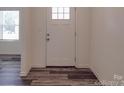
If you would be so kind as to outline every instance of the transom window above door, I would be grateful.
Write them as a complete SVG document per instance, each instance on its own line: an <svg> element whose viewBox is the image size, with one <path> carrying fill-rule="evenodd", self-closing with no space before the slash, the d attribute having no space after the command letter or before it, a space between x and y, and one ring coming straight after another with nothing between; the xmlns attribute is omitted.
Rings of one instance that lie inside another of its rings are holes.
<svg viewBox="0 0 124 93"><path fill-rule="evenodd" d="M0 40L19 40L19 11L15 10L17 11L10 11L6 10L4 11L0 11Z"/></svg>
<svg viewBox="0 0 124 93"><path fill-rule="evenodd" d="M52 19L62 19L69 20L70 18L70 8L68 7L52 7Z"/></svg>

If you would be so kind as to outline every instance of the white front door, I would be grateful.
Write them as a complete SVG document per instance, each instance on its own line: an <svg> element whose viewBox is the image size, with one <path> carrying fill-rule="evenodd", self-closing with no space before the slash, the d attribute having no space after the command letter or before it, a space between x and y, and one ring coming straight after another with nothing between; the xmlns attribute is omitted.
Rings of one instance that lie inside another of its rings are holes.
<svg viewBox="0 0 124 93"><path fill-rule="evenodd" d="M46 35L47 47L47 66L75 66L75 9L73 8L55 7L53 8L48 8L47 15L47 31Z"/></svg>

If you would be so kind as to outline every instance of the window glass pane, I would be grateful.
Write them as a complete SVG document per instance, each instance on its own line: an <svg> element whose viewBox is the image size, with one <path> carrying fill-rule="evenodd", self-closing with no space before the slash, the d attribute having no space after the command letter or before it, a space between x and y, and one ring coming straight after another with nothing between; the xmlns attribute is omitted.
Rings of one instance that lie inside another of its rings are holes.
<svg viewBox="0 0 124 93"><path fill-rule="evenodd" d="M3 39L19 39L19 26L14 26L14 28L13 32L7 31L3 31Z"/></svg>
<svg viewBox="0 0 124 93"><path fill-rule="evenodd" d="M52 14L52 19L57 19L57 14Z"/></svg>
<svg viewBox="0 0 124 93"><path fill-rule="evenodd" d="M3 25L3 32L11 33L15 32L15 25Z"/></svg>
<svg viewBox="0 0 124 93"><path fill-rule="evenodd" d="M0 11L0 25L4 24L3 23L3 13L4 12Z"/></svg>
<svg viewBox="0 0 124 93"><path fill-rule="evenodd" d="M15 25L19 25L19 12L15 12L14 15L15 13L14 17L15 15L15 19L14 22L15 20Z"/></svg>
<svg viewBox="0 0 124 93"><path fill-rule="evenodd" d="M57 13L57 8L55 7L52 8L52 13Z"/></svg>
<svg viewBox="0 0 124 93"><path fill-rule="evenodd" d="M14 25L14 17L12 13L8 11L4 11L3 14L3 25Z"/></svg>
<svg viewBox="0 0 124 93"><path fill-rule="evenodd" d="M19 39L19 11L0 11L0 17L1 15L0 20L1 23L0 28L0 32L1 36L0 34L0 39Z"/></svg>
<svg viewBox="0 0 124 93"><path fill-rule="evenodd" d="M15 26L15 34L18 30L19 33L19 26Z"/></svg>
<svg viewBox="0 0 124 93"><path fill-rule="evenodd" d="M69 14L64 14L64 19L70 19L70 18Z"/></svg>
<svg viewBox="0 0 124 93"><path fill-rule="evenodd" d="M3 31L3 27L4 26L0 25L0 31Z"/></svg>
<svg viewBox="0 0 124 93"><path fill-rule="evenodd" d="M0 25L0 39L2 39L3 33L2 25Z"/></svg>
<svg viewBox="0 0 124 93"><path fill-rule="evenodd" d="M63 19L63 14L58 14L58 19Z"/></svg>
<svg viewBox="0 0 124 93"><path fill-rule="evenodd" d="M64 13L69 13L70 12L70 8L64 8Z"/></svg>
<svg viewBox="0 0 124 93"><path fill-rule="evenodd" d="M19 26L15 26L15 29L14 38L19 39Z"/></svg>
<svg viewBox="0 0 124 93"><path fill-rule="evenodd" d="M58 8L58 13L63 13L63 8L58 7L60 8Z"/></svg>
<svg viewBox="0 0 124 93"><path fill-rule="evenodd" d="M16 11L4 11L3 14L3 24L6 25L19 25L19 13Z"/></svg>

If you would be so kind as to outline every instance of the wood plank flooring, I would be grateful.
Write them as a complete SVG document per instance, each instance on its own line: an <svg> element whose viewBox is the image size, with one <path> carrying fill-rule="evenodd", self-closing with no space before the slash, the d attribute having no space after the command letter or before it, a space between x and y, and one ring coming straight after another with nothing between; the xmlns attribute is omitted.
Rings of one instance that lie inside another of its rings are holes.
<svg viewBox="0 0 124 93"><path fill-rule="evenodd" d="M25 80L29 80L33 81L31 83L31 85L36 86L92 86L101 85L97 78L96 77L93 73L89 68L86 68L78 69L74 67L62 67L64 68L60 67L62 68L58 67L49 67L47 68L34 68L29 72L28 76L23 78Z"/></svg>
<svg viewBox="0 0 124 93"><path fill-rule="evenodd" d="M16 86L14 85L19 86L30 85L30 81L26 80L26 81L22 79L21 80L20 73L20 65L21 61L20 60L20 56L18 55L0 55L0 86Z"/></svg>
<svg viewBox="0 0 124 93"><path fill-rule="evenodd" d="M7 55L1 56L0 54L0 86L33 86L92 86L101 85L96 77L93 73L89 68L86 68L78 69L74 67L56 67L38 68L34 68L29 72L28 76L24 77L20 77L20 57L19 55L13 56L9 55L5 56Z"/></svg>

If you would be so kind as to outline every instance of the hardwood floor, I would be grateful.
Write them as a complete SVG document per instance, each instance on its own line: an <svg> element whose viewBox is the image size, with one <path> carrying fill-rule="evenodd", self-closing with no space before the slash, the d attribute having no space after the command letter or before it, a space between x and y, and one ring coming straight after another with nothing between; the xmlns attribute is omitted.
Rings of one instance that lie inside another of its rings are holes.
<svg viewBox="0 0 124 93"><path fill-rule="evenodd" d="M20 73L20 65L21 61L20 60L20 56L18 55L14 56L16 55L0 55L0 86L8 86L12 85L10 86L17 85L19 86L24 85L30 85L30 83L27 79L26 81L22 79L21 80Z"/></svg>
<svg viewBox="0 0 124 93"><path fill-rule="evenodd" d="M59 68L61 67L49 67L47 68L38 68L40 69L36 68L32 69L28 75L29 76L22 78L25 80L29 80L33 81L31 83L31 85L36 86L92 86L101 85L97 78L96 77L93 73L89 68L85 68L79 69L72 67L66 68L68 67Z"/></svg>
<svg viewBox="0 0 124 93"><path fill-rule="evenodd" d="M21 86L25 86L29 85L34 86L63 86L61 85L68 86L88 86L101 85L96 77L93 73L89 68L86 68L78 69L74 67L56 67L38 68L34 68L29 72L28 76L24 77L20 77L20 56L18 55L14 56L9 55L7 56L3 55L5 56L0 56L0 86L8 86L12 85Z"/></svg>

